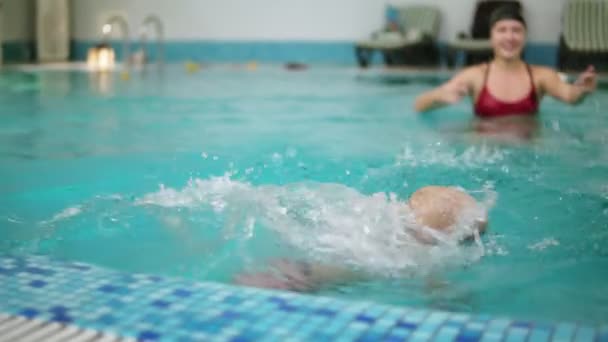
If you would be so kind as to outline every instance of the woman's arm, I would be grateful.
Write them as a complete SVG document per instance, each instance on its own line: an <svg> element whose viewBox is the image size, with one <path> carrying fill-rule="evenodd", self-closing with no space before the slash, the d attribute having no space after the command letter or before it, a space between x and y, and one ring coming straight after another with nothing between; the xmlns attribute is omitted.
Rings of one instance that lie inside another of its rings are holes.
<svg viewBox="0 0 608 342"><path fill-rule="evenodd" d="M459 102L462 98L470 93L472 81L471 80L472 68L468 68L456 75L450 80L439 87L424 93L417 97L414 107L417 112L425 112L437 108Z"/></svg>
<svg viewBox="0 0 608 342"><path fill-rule="evenodd" d="M578 78L572 85L562 80L558 73L554 70L549 68L543 68L539 70L540 75L541 87L544 92L557 99L563 102L571 104L575 104L583 100L585 96L594 91L597 85L597 76L593 66L589 66Z"/></svg>

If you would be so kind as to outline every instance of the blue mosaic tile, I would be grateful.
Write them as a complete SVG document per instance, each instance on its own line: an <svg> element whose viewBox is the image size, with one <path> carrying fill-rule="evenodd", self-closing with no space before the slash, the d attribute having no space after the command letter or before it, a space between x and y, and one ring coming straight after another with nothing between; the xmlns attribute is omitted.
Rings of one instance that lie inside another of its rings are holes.
<svg viewBox="0 0 608 342"><path fill-rule="evenodd" d="M325 308L321 308L313 311L313 314L321 316L332 317L334 317L335 316L337 312L334 310L329 309Z"/></svg>
<svg viewBox="0 0 608 342"><path fill-rule="evenodd" d="M88 270L92 269L91 266L86 265L78 263L69 263L65 265L67 266L76 269L83 272Z"/></svg>
<svg viewBox="0 0 608 342"><path fill-rule="evenodd" d="M170 302L162 300L156 300L151 303L150 304L155 307L164 309L168 308L171 304Z"/></svg>
<svg viewBox="0 0 608 342"><path fill-rule="evenodd" d="M128 291L126 290L128 289L118 287L118 286L106 284L107 285L100 286L98 289L99 291L110 294L110 293L123 294Z"/></svg>
<svg viewBox="0 0 608 342"><path fill-rule="evenodd" d="M253 334L249 332L244 332L230 339L231 342L252 342L256 341L259 337L257 334Z"/></svg>
<svg viewBox="0 0 608 342"><path fill-rule="evenodd" d="M159 340L162 336L160 333L153 331L147 330L139 333L137 337L139 341L155 341Z"/></svg>
<svg viewBox="0 0 608 342"><path fill-rule="evenodd" d="M420 331L416 331L412 333L412 334L408 339L408 341L415 342L424 342L429 341L432 337L433 335L426 332Z"/></svg>
<svg viewBox="0 0 608 342"><path fill-rule="evenodd" d="M103 325L112 325L116 323L117 321L116 317L115 317L110 314L104 314L97 319L97 322Z"/></svg>
<svg viewBox="0 0 608 342"><path fill-rule="evenodd" d="M348 329L343 331L340 335L336 336L335 335L335 340L338 341L348 342L352 341L356 341L362 334L363 333L359 330L352 329Z"/></svg>
<svg viewBox="0 0 608 342"><path fill-rule="evenodd" d="M513 327L520 328L529 329L534 325L530 322L520 321L515 321L511 323L511 326Z"/></svg>
<svg viewBox="0 0 608 342"><path fill-rule="evenodd" d="M424 323L419 326L416 332L424 334L430 336L434 334L438 329L440 325L435 322L429 322L425 321Z"/></svg>
<svg viewBox="0 0 608 342"><path fill-rule="evenodd" d="M449 320L453 322L458 322L463 323L469 321L470 317L470 316L464 314L460 314L456 313L457 314L452 314L449 316Z"/></svg>
<svg viewBox="0 0 608 342"><path fill-rule="evenodd" d="M597 341L600 342L608 342L608 324L600 326L597 332Z"/></svg>
<svg viewBox="0 0 608 342"><path fill-rule="evenodd" d="M53 275L54 272L50 270L37 267L26 267L22 269L22 272L26 272L38 275L48 276Z"/></svg>
<svg viewBox="0 0 608 342"><path fill-rule="evenodd" d="M595 338L595 332L593 328L585 326L579 326L575 334L575 336L573 340L575 342L593 342Z"/></svg>
<svg viewBox="0 0 608 342"><path fill-rule="evenodd" d="M304 341L370 341L453 342L517 342L521 341L608 342L606 327L598 329L573 324L543 325L518 320L498 319L481 315L473 316L435 311L394 307L363 302L351 302L296 294L196 282L138 274L119 273L84 264L54 262L42 256L17 258L0 258L0 311L25 317L113 332L117 335L148 341L160 340L269 341L299 340Z"/></svg>
<svg viewBox="0 0 608 342"><path fill-rule="evenodd" d="M444 326L438 331L433 339L434 342L450 342L455 340L458 335L460 331L457 328L449 326Z"/></svg>
<svg viewBox="0 0 608 342"><path fill-rule="evenodd" d="M441 324L448 319L449 315L450 314L442 312L436 311L438 312L433 312L428 315L423 322L435 325L439 325Z"/></svg>
<svg viewBox="0 0 608 342"><path fill-rule="evenodd" d="M397 328L393 329L388 333L387 338L398 338L402 340L408 337L412 334L412 330L400 328Z"/></svg>
<svg viewBox="0 0 608 342"><path fill-rule="evenodd" d="M529 334L529 330L525 328L513 327L512 327L508 329L507 336L505 340L505 342L524 342Z"/></svg>
<svg viewBox="0 0 608 342"><path fill-rule="evenodd" d="M404 321L399 321L398 323L397 321L397 326L401 328L406 329L411 331L416 329L418 328L418 324L408 322Z"/></svg>
<svg viewBox="0 0 608 342"><path fill-rule="evenodd" d="M50 320L53 321L60 323L71 323L75 320L73 318L68 315L60 314L61 315L56 315L52 316Z"/></svg>
<svg viewBox="0 0 608 342"><path fill-rule="evenodd" d="M358 338L356 341L359 342L376 342L382 340L382 339L384 336L384 334L382 333L366 333Z"/></svg>
<svg viewBox="0 0 608 342"><path fill-rule="evenodd" d="M46 286L47 284L47 282L40 280L34 280L29 283L29 286L36 288L41 288Z"/></svg>
<svg viewBox="0 0 608 342"><path fill-rule="evenodd" d="M359 322L366 323L370 325L372 325L375 323L376 319L375 317L369 316L364 314L360 314L355 317L355 320Z"/></svg>
<svg viewBox="0 0 608 342"><path fill-rule="evenodd" d="M511 322L509 320L501 319L496 319L488 322L487 329L486 327L486 332L493 333L500 335L502 335L506 329L510 326Z"/></svg>
<svg viewBox="0 0 608 342"><path fill-rule="evenodd" d="M472 322L473 321L476 321L482 323L486 323L491 320L493 319L493 317L489 315L482 314L478 314L471 317Z"/></svg>
<svg viewBox="0 0 608 342"><path fill-rule="evenodd" d="M535 327L530 333L529 337L528 338L528 342L545 342L549 341L551 336L551 332L550 329L548 329L541 327Z"/></svg>
<svg viewBox="0 0 608 342"><path fill-rule="evenodd" d="M484 332L480 341L481 342L499 342L503 341L503 335L501 334L492 333Z"/></svg>
<svg viewBox="0 0 608 342"><path fill-rule="evenodd" d="M19 312L18 311L18 315L26 317L31 319L39 315L41 313L37 310L32 308L25 308Z"/></svg>
<svg viewBox="0 0 608 342"><path fill-rule="evenodd" d="M375 325L371 328L387 332L396 326L396 320L383 316L377 320Z"/></svg>
<svg viewBox="0 0 608 342"><path fill-rule="evenodd" d="M459 332L459 333L456 337L456 341L461 342L476 342L480 340L482 336L482 331L476 330L472 330L464 329Z"/></svg>
<svg viewBox="0 0 608 342"><path fill-rule="evenodd" d="M390 336L386 336L380 341L385 342L401 342L405 341L405 338L393 335L388 335Z"/></svg>
<svg viewBox="0 0 608 342"><path fill-rule="evenodd" d="M427 311L418 310L414 310L409 312L406 316L402 318L403 321L418 324L420 323L427 317L428 313Z"/></svg>
<svg viewBox="0 0 608 342"><path fill-rule="evenodd" d="M192 291L187 290L183 289L177 289L173 291L173 295L177 297L184 298L186 298L192 296Z"/></svg>
<svg viewBox="0 0 608 342"><path fill-rule="evenodd" d="M54 314L59 315L65 314L70 310L66 307L62 306L58 305L59 306L54 306L48 309L48 311Z"/></svg>
<svg viewBox="0 0 608 342"><path fill-rule="evenodd" d="M556 341L563 342L567 342L571 341L571 340L574 335L576 327L576 325L568 323L560 323L556 328L553 335L553 340Z"/></svg>

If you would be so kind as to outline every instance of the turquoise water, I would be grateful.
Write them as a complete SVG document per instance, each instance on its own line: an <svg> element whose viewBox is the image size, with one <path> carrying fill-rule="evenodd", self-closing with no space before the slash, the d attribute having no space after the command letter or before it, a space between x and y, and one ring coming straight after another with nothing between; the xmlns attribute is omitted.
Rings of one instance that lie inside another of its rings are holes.
<svg viewBox="0 0 608 342"><path fill-rule="evenodd" d="M608 247L608 146L607 92L601 90L578 107L568 107L548 98L543 101L539 132L533 140L513 143L478 136L469 129L471 116L469 102L420 117L411 111L414 96L445 78L441 75L393 75L342 68L315 67L303 72L288 72L277 66L262 66L255 70L229 65L213 66L190 75L180 66L170 66L162 73L133 74L129 80L74 71L1 71L0 76L0 194L0 254L47 254L57 258L87 262L131 272L143 272L231 283L237 274L267 270L274 259L303 258L366 270L373 278L320 288L319 293L344 298L545 320L607 321L608 315ZM428 251L419 246L399 249L394 244L393 208L419 187L431 184L460 186L490 205L490 228L481 245L465 245Z"/></svg>

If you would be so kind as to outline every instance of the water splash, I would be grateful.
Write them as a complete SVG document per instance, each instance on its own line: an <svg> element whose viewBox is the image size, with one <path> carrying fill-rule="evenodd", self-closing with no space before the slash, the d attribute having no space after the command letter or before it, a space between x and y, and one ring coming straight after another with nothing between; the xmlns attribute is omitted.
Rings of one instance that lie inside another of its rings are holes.
<svg viewBox="0 0 608 342"><path fill-rule="evenodd" d="M78 215L82 213L83 209L81 205L77 205L75 206L69 207L54 215L51 219L39 222L43 225L55 223Z"/></svg>
<svg viewBox="0 0 608 342"><path fill-rule="evenodd" d="M503 235L492 235L488 237L488 238L485 244L486 255L495 256L506 256L510 254L506 247L501 244L500 240L504 239L506 237Z"/></svg>
<svg viewBox="0 0 608 342"><path fill-rule="evenodd" d="M290 184L285 186L267 185L256 186L233 180L227 175L203 180L194 178L182 189L174 189L163 186L156 192L145 194L135 201L136 205L207 211L223 218L224 225L222 229L230 235L248 239L255 236L259 229L269 229L279 234L287 244L305 253L309 258L321 262L331 262L386 275L399 275L430 271L437 267L466 264L477 260L485 254L483 245L478 237L474 243L464 245L459 242L463 235L470 235L474 228L474 221L479 218L479 212L466 213L454 227L455 234L447 235L418 225L407 204L399 200L395 194L378 193L366 195L341 184L308 182ZM484 189L487 198L480 203L480 210L487 211L494 202L492 190ZM421 232L432 236L436 244L424 244L419 237Z"/></svg>
<svg viewBox="0 0 608 342"><path fill-rule="evenodd" d="M554 239L556 238L548 237L550 238L545 238L539 242L535 243L528 246L528 249L536 251L542 251L550 247L556 246L560 245L558 240Z"/></svg>
<svg viewBox="0 0 608 342"><path fill-rule="evenodd" d="M496 147L491 147L486 145L474 146L469 147L460 153L443 148L443 144L440 142L434 144L430 144L422 148L414 148L407 144L396 158L395 164L398 166L406 166L410 167L436 165L446 166L452 168L470 169L483 167L489 165L493 165L503 161L508 154L507 150Z"/></svg>

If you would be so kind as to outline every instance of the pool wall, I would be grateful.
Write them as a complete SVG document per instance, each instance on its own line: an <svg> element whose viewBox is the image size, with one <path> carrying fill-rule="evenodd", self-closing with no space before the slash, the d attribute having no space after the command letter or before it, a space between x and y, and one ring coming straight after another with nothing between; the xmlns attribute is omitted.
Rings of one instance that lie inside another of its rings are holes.
<svg viewBox="0 0 608 342"><path fill-rule="evenodd" d="M305 63L317 63L347 65L356 65L353 42L313 42L290 42L268 41L264 42L238 41L168 41L165 47L166 62L183 62L189 60L204 62L236 62L244 63L254 61L268 63L300 62ZM31 41L12 41L3 43L4 62L8 63L23 62L32 62L36 59L35 50L35 44ZM528 63L552 66L556 66L558 49L556 45L548 43L529 43L524 54ZM71 61L85 61L88 49L98 43L97 41L73 40L71 46ZM118 59L122 59L122 43L113 41L112 46L117 50ZM374 65L380 65L382 61L380 54L375 54ZM441 51L445 51L445 42L439 45ZM148 51L154 55L155 49L151 47ZM446 64L442 54L441 65Z"/></svg>
<svg viewBox="0 0 608 342"><path fill-rule="evenodd" d="M166 60L170 62L181 62L188 60L215 62L247 62L251 61L268 62L287 62L294 61L308 63L325 63L353 65L357 64L354 51L354 42L346 41L327 42L303 41L205 41L177 41L173 40L167 42L165 48ZM526 59L529 63L556 66L557 62L558 47L550 43L529 43L525 52ZM98 42L93 41L76 40L72 41L72 59L76 61L85 61L88 49ZM122 47L121 42L114 42L113 45L120 59ZM380 54L375 54L374 64L382 64L382 59ZM441 51L445 50L445 42L439 45ZM442 62L445 66L444 54L441 54ZM149 52L154 53L154 48L150 47Z"/></svg>

